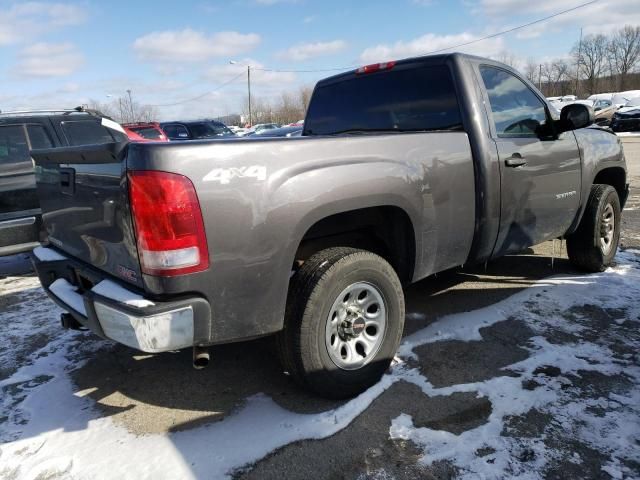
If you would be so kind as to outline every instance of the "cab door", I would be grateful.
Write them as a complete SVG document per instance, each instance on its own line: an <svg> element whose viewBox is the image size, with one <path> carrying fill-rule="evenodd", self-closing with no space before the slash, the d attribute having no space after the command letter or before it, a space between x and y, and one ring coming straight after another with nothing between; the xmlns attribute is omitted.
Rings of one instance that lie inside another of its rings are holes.
<svg viewBox="0 0 640 480"><path fill-rule="evenodd" d="M581 178L581 160L575 135L570 131L556 136L545 103L526 83L511 72L492 65L480 65L480 74L486 90L490 116L493 126L492 135L496 145L500 164L501 186L501 209L500 228L493 254L494 257L523 250L528 247L563 235L571 224L579 207Z"/></svg>

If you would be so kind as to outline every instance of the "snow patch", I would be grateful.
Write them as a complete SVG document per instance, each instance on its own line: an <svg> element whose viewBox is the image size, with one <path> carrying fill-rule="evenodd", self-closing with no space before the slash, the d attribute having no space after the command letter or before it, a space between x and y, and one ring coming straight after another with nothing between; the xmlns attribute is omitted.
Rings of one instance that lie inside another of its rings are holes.
<svg viewBox="0 0 640 480"><path fill-rule="evenodd" d="M54 261L58 261L67 260L67 258L54 250L50 248L39 246L32 251L35 256L41 261L45 262Z"/></svg>
<svg viewBox="0 0 640 480"><path fill-rule="evenodd" d="M49 290L59 299L64 303L77 312L85 316L87 316L83 299L81 295L77 293L77 288L64 279L60 277L49 286Z"/></svg>
<svg viewBox="0 0 640 480"><path fill-rule="evenodd" d="M103 280L93 287L92 291L107 298L123 303L130 306L142 308L156 305L151 301L146 299L140 295L134 293L109 280Z"/></svg>

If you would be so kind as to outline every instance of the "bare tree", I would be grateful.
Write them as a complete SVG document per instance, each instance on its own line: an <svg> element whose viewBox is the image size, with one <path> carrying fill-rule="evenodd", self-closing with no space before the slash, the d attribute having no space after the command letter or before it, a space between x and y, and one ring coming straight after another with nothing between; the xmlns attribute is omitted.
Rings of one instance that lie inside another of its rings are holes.
<svg viewBox="0 0 640 480"><path fill-rule="evenodd" d="M524 67L524 74L529 81L537 85L539 84L540 78L540 65L534 59L530 57L527 61Z"/></svg>
<svg viewBox="0 0 640 480"><path fill-rule="evenodd" d="M505 64L513 68L518 69L519 67L519 60L517 56L512 52L505 50L500 52L497 56L496 60Z"/></svg>
<svg viewBox="0 0 640 480"><path fill-rule="evenodd" d="M544 80L543 91L546 96L558 96L567 94L571 88L568 83L571 79L569 63L563 59L556 59L542 65L542 77Z"/></svg>
<svg viewBox="0 0 640 480"><path fill-rule="evenodd" d="M626 86L627 77L636 67L640 60L640 26L635 26L627 25L615 33L609 44L609 49L614 61L615 72L619 77L619 90L625 90Z"/></svg>
<svg viewBox="0 0 640 480"><path fill-rule="evenodd" d="M88 106L92 109L97 110L120 123L152 122L157 120L159 115L155 107L139 103L134 101L130 102L126 96L121 98L117 98L107 103L98 101L94 99L89 100Z"/></svg>
<svg viewBox="0 0 640 480"><path fill-rule="evenodd" d="M607 65L606 61L607 53L607 38L601 34L596 35L590 35L586 37L579 43L574 46L571 52L572 56L578 66L578 79L584 78L586 80L587 92L590 94L597 93L599 78L605 73Z"/></svg>

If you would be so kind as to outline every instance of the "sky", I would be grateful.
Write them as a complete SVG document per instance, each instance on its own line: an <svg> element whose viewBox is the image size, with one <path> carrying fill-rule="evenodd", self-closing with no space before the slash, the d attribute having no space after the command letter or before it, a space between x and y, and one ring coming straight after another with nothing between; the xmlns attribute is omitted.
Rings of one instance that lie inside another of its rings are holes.
<svg viewBox="0 0 640 480"><path fill-rule="evenodd" d="M272 101L285 91L293 92L331 74L360 65L415 56L456 45L537 20L581 4L588 0L265 0L97 1L30 1L0 0L0 110L43 108L69 108L92 101L109 103L131 91L134 101L155 106L162 120L240 113L247 91L246 65L252 66L252 96ZM599 0L592 4L515 32L482 41L454 50L495 57L508 53L524 63L528 58L540 62L567 55L581 34L608 33L627 24L640 25L640 0Z"/></svg>

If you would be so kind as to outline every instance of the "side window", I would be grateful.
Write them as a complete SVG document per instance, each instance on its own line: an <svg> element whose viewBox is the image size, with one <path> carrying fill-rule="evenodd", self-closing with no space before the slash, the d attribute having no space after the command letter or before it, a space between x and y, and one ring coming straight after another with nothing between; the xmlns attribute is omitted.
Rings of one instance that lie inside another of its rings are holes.
<svg viewBox="0 0 640 480"><path fill-rule="evenodd" d="M31 149L44 149L53 147L53 143L48 133L42 125L30 124L32 125L27 125L27 131L29 138Z"/></svg>
<svg viewBox="0 0 640 480"><path fill-rule="evenodd" d="M31 159L23 125L12 125L10 126L0 126L0 165L5 165L26 162L31 163Z"/></svg>
<svg viewBox="0 0 640 480"><path fill-rule="evenodd" d="M163 129L168 137L171 139L180 139L184 140L189 139L189 135L188 131L184 125L175 124L164 125Z"/></svg>
<svg viewBox="0 0 640 480"><path fill-rule="evenodd" d="M498 137L535 137L546 123L546 112L544 104L520 79L510 73L500 69L488 66L480 66L480 72L488 94L496 130Z"/></svg>
<svg viewBox="0 0 640 480"><path fill-rule="evenodd" d="M71 146L76 146L110 143L115 140L107 128L103 127L99 122L91 120L92 121L66 121L61 123L62 128L68 141Z"/></svg>

